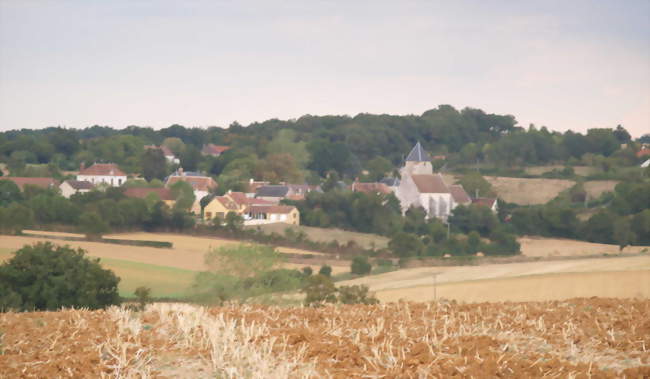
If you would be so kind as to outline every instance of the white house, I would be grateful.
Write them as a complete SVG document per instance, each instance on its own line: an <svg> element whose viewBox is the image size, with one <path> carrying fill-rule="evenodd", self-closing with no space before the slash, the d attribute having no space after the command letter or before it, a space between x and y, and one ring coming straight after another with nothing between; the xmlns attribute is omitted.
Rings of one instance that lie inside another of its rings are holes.
<svg viewBox="0 0 650 379"><path fill-rule="evenodd" d="M114 187L120 186L126 182L127 176L116 164L110 163L102 164L104 163L96 163L85 169L83 163L77 176L77 181L87 181L95 185L103 184Z"/></svg>
<svg viewBox="0 0 650 379"><path fill-rule="evenodd" d="M641 168L646 168L650 166L650 159L647 160L640 165Z"/></svg>
<svg viewBox="0 0 650 379"><path fill-rule="evenodd" d="M66 180L59 186L62 196L66 198L70 198L74 194L79 193L83 193L91 191L94 187L92 183L87 181Z"/></svg>

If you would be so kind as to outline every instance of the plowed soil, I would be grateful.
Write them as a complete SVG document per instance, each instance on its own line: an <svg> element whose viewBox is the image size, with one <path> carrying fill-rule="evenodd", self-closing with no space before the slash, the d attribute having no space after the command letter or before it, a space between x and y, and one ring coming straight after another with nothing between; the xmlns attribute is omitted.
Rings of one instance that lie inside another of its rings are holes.
<svg viewBox="0 0 650 379"><path fill-rule="evenodd" d="M327 306L319 308L290 308L251 306L231 306L208 309L184 304L154 304L144 312L134 312L116 308L100 311L68 310L58 312L0 313L0 378L43 377L226 377L425 378L543 377L584 378L641 378L650 376L650 300L590 298L578 298L565 301L461 304L453 302L423 303L404 302L376 305Z"/></svg>

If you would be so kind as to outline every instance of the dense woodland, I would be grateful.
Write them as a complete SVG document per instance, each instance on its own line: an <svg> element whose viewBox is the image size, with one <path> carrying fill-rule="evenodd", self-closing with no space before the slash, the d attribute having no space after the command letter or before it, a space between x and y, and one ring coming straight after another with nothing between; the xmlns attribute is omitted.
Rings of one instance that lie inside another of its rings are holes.
<svg viewBox="0 0 650 379"><path fill-rule="evenodd" d="M322 184L325 193L312 193L303 201L288 202L299 208L303 224L381 234L391 237L391 250L399 256L438 256L448 252L459 255L480 252L488 254L513 254L519 251L514 235L527 234L564 237L619 244L650 243L650 186L647 172L637 168L641 160L635 155L643 143L650 143L650 134L634 141L623 127L591 129L586 133L553 132L544 127L520 127L513 116L489 114L477 109L466 108L459 111L447 104L419 115L398 116L362 114L355 116L304 116L296 120L270 120L245 126L235 123L227 127L191 128L175 125L159 130L147 127L131 126L120 130L102 126L74 129L51 127L39 130L14 130L0 133L0 162L4 163L12 176L50 176L63 179L82 164L89 165L95 162L114 162L130 174L142 174L150 186L161 186L163 178L178 167L167 163L159 150L145 150L145 145L165 145L180 158L180 166L187 171L204 171L219 182L218 192L243 189L243 184L251 178L279 182ZM551 177L577 178L571 166L582 165L598 167L600 177L623 180L614 193L586 202L580 178L574 188L546 205L524 207L500 203L500 213L496 215L478 206L458 207L451 218L449 227L436 220L426 221L421 210L411 209L402 217L396 197L354 193L340 188L340 180L376 181L383 177L396 175L405 155L418 140L432 155L446 158L433 161L436 169L465 173L461 181L470 194L478 187L484 195L493 191L479 174L523 175L521 169L527 165L560 164L566 168L550 173ZM187 211L191 202L188 197L172 210L155 199L126 199L119 189L74 196L69 201L52 191L31 189L22 193L3 180L0 184L0 229L10 233L28 225L97 225L95 230L84 230L88 234L100 234L110 230L143 229L185 230L195 225ZM231 146L220 157L203 156L200 150L207 143ZM580 222L578 215L585 207L593 212L589 219ZM188 190L180 188L175 193L180 200Z"/></svg>

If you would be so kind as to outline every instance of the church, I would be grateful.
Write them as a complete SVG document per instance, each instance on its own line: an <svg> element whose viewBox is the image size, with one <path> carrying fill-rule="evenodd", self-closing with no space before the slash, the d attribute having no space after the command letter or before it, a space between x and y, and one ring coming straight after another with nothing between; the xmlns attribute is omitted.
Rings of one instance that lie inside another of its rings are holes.
<svg viewBox="0 0 650 379"><path fill-rule="evenodd" d="M411 206L424 208L428 218L437 217L445 222L456 206L471 204L471 200L461 185L447 185L440 173L434 173L430 157L418 141L406 158L404 166L400 170L401 179L395 191L396 197L400 200L402 213L406 212Z"/></svg>

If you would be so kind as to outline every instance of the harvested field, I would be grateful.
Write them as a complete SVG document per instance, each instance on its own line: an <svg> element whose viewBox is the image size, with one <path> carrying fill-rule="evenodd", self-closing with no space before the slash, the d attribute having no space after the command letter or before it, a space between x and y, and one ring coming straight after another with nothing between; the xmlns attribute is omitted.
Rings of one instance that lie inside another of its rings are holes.
<svg viewBox="0 0 650 379"><path fill-rule="evenodd" d="M575 183L574 181L561 179L521 178L499 177L486 176L485 178L493 187L499 198L503 199L507 202L523 205L543 204L555 198L559 193L572 187Z"/></svg>
<svg viewBox="0 0 650 379"><path fill-rule="evenodd" d="M540 166L528 167L524 170L527 174L536 175L541 175L547 172L550 172L554 170L562 170L566 167L563 165L548 165L546 166ZM595 167L591 166L573 166L574 174L581 176L586 176L591 175L599 171L599 169Z"/></svg>
<svg viewBox="0 0 650 379"><path fill-rule="evenodd" d="M528 236L517 239L521 246L522 255L526 256L535 257L576 256L608 254L612 255L640 253L645 251L650 253L650 246L627 246L621 252L617 245L603 244L567 239L537 237Z"/></svg>
<svg viewBox="0 0 650 379"><path fill-rule="evenodd" d="M437 296L460 301L527 301L558 300L574 297L604 296L626 298L639 297L650 298L650 255L629 257L599 258L501 264L492 264L477 266L426 267L402 270L340 282L341 285L365 284L381 301L395 301L401 299L413 301L427 301L434 298L433 274L437 272L436 283Z"/></svg>
<svg viewBox="0 0 650 379"><path fill-rule="evenodd" d="M591 181L585 182L584 187L590 199L595 199L599 197L606 192L614 192L614 190L619 181L611 180L601 180L597 181Z"/></svg>
<svg viewBox="0 0 650 379"><path fill-rule="evenodd" d="M369 248L374 247L379 248L383 248L387 247L389 239L380 235L354 232L333 228L322 228L303 226L293 226L285 224L276 223L266 225L252 226L248 228L259 228L266 233L270 233L274 232L279 234L284 235L286 229L290 228L295 231L301 231L305 233L309 239L318 242L327 242L336 241L341 245L345 244L349 241L353 241L364 248Z"/></svg>
<svg viewBox="0 0 650 379"><path fill-rule="evenodd" d="M67 310L58 312L0 313L0 329L4 331L0 361L3 377L213 377L236 378L244 377L287 378L311 377L338 378L376 377L569 377L636 378L650 375L650 322L646 316L650 311L650 301L593 298L562 301L500 304L486 303L469 305L443 302L433 303L396 303L372 306L328 306L320 308L290 308L247 306L208 308L179 304L153 304L143 313L117 308L100 311Z"/></svg>

